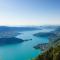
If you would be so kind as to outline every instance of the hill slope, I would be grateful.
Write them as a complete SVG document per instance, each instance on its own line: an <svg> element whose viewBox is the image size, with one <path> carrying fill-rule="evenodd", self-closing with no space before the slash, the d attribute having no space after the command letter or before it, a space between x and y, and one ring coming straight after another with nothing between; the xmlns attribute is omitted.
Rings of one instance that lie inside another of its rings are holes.
<svg viewBox="0 0 60 60"><path fill-rule="evenodd" d="M54 34L54 35L49 37L48 50L44 51L43 53L39 55L34 59L32 60L60 60L60 28L53 32Z"/></svg>

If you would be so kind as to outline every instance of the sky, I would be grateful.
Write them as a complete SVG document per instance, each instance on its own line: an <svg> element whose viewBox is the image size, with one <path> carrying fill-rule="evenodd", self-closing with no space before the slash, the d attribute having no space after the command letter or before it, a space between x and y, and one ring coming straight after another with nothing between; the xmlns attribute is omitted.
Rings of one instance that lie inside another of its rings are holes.
<svg viewBox="0 0 60 60"><path fill-rule="evenodd" d="M0 26L3 26L1 25L6 26L30 26L35 25L33 26L37 25L35 26L46 25L60 25L60 1L58 0L0 0Z"/></svg>

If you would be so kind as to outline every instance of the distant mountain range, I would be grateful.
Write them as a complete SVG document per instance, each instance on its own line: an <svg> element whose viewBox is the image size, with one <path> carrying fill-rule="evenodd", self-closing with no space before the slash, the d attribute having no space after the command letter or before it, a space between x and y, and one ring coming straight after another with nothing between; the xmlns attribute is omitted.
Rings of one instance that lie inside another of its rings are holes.
<svg viewBox="0 0 60 60"><path fill-rule="evenodd" d="M23 31L32 30L36 30L40 28L34 27L12 27L4 26L0 26L0 31Z"/></svg>
<svg viewBox="0 0 60 60"><path fill-rule="evenodd" d="M29 27L31 26L27 27L14 27L4 26L0 26L0 31L26 31L31 30L35 30L48 29L54 29L60 27L60 26L55 26L51 25L53 26L33 26Z"/></svg>

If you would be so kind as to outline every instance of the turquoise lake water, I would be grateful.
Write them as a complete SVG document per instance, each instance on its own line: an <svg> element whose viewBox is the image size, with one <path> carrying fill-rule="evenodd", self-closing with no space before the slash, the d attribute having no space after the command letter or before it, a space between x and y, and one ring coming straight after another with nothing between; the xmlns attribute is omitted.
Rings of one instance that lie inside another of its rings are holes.
<svg viewBox="0 0 60 60"><path fill-rule="evenodd" d="M0 60L30 60L35 57L42 52L42 51L34 49L33 47L39 43L44 43L48 42L48 38L47 37L41 38L43 37L39 37L39 38L35 36L32 35L39 32L45 32L40 30L36 30L34 31L27 31L21 32L22 34L17 36L17 38L26 39L33 39L29 41L28 41L18 44L13 45L1 46L0 49Z"/></svg>

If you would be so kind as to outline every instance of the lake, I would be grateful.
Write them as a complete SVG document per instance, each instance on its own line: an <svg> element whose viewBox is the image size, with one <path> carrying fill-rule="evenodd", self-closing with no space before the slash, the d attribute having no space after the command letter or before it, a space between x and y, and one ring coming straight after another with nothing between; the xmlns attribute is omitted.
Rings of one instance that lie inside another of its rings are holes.
<svg viewBox="0 0 60 60"><path fill-rule="evenodd" d="M48 37L43 37L45 38L33 36L33 34L40 32L46 32L43 30L36 30L32 31L24 31L19 33L23 33L21 34L15 37L18 37L16 38L27 39L31 39L33 40L23 42L23 43L11 45L3 46L0 47L0 60L30 60L35 57L39 54L43 53L42 52L41 50L37 50L33 48L34 46L40 43L44 43L48 42Z"/></svg>

